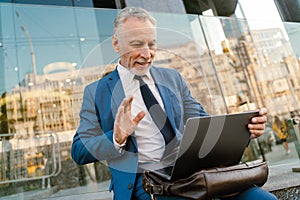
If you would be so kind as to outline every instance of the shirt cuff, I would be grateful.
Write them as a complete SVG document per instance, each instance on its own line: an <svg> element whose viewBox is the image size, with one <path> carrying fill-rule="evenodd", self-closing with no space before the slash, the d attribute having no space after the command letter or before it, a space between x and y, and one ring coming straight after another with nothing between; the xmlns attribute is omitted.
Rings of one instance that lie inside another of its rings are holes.
<svg viewBox="0 0 300 200"><path fill-rule="evenodd" d="M120 144L119 144L115 141L115 137L113 137L114 147L115 147L117 151L119 151L120 154L123 150L126 143L126 139L124 143Z"/></svg>

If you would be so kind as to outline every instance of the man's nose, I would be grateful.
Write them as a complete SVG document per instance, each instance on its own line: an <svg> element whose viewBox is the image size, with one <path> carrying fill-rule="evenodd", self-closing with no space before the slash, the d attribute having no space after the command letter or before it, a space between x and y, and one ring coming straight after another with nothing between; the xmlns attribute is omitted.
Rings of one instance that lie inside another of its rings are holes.
<svg viewBox="0 0 300 200"><path fill-rule="evenodd" d="M151 58L151 49L150 51L149 47L143 47L141 50L140 54L143 58L147 59Z"/></svg>

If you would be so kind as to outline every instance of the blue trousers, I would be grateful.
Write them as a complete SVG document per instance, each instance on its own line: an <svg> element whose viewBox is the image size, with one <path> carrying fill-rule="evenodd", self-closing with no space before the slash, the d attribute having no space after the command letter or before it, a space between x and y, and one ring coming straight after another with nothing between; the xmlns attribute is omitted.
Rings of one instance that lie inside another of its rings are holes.
<svg viewBox="0 0 300 200"><path fill-rule="evenodd" d="M271 193L258 187L254 186L250 188L238 194L238 195L225 198L218 198L216 199L225 200L257 200L255 199L264 200L277 200L277 197ZM151 200L150 195L144 191L143 187L142 186L142 175L138 173L137 177L131 200ZM160 196L155 196L157 200L188 200L185 198L180 197Z"/></svg>

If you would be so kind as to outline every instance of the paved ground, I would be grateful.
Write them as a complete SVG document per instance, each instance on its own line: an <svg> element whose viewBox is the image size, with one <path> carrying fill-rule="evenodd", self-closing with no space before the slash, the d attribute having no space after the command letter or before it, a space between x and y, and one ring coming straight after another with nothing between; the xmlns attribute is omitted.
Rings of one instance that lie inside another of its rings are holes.
<svg viewBox="0 0 300 200"><path fill-rule="evenodd" d="M300 160L299 160L297 152L296 152L294 143L289 143L289 148L290 146L291 153L287 155L283 149L282 145L278 145L273 148L271 153L268 153L265 155L268 162L270 171L269 178L267 182L264 187L266 189L271 191L289 187L300 186L300 172L293 172L293 168L299 168L300 170Z"/></svg>

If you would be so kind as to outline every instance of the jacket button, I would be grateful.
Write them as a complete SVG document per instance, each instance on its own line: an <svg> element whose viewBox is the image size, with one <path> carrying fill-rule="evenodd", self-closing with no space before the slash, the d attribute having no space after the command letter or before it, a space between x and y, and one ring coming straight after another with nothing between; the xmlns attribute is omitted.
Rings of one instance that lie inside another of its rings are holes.
<svg viewBox="0 0 300 200"><path fill-rule="evenodd" d="M133 186L131 183L129 184L128 185L128 189L131 190Z"/></svg>

